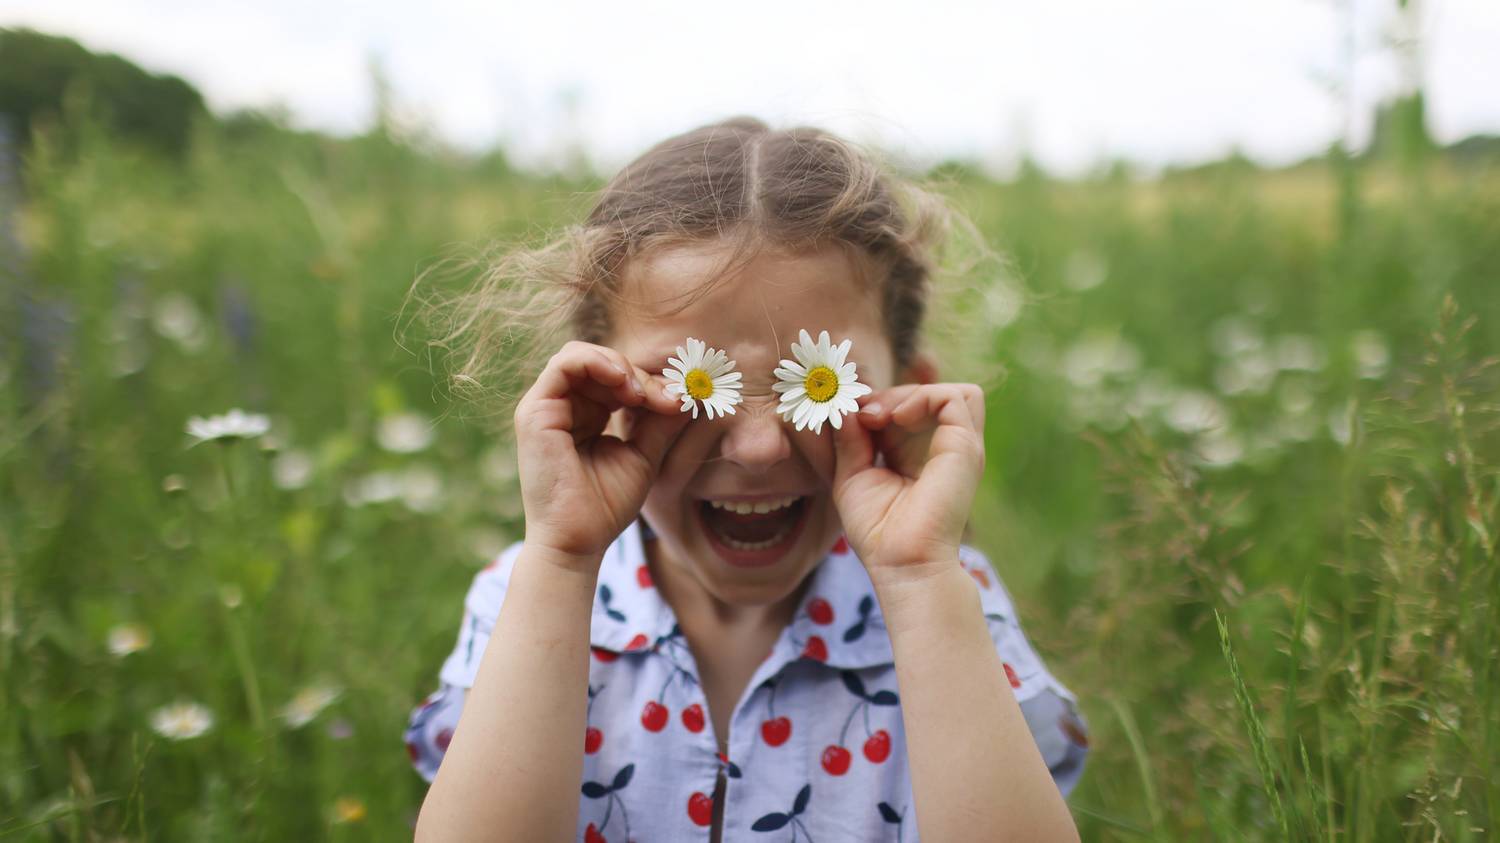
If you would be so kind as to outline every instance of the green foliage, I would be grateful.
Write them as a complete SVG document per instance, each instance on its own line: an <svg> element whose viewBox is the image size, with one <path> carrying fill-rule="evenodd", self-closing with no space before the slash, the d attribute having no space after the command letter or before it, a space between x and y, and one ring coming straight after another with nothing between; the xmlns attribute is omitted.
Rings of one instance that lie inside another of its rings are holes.
<svg viewBox="0 0 1500 843"><path fill-rule="evenodd" d="M57 119L64 110L67 97L82 97L105 126L115 134L176 158L187 151L193 122L207 114L200 92L177 76L152 74L116 54L93 54L71 39L43 34L26 28L0 29L0 118L8 118L13 136L29 140L34 125L47 118Z"/></svg>
<svg viewBox="0 0 1500 843"><path fill-rule="evenodd" d="M989 397L987 478L973 521L1053 671L1078 693L1092 730L1089 769L1072 799L1085 840L1480 840L1500 815L1500 786L1491 778L1500 705L1495 658L1500 427L1492 358L1500 347L1500 195L1493 170L1448 171L1439 160L1416 170L1320 163L1269 173L1231 164L1139 182L1120 172L1084 183L1058 183L1033 167L1005 185L952 165L936 173L1013 262L1007 274L975 279L987 354L1010 371ZM0 396L0 839L405 839L424 790L399 741L407 713L435 684L471 576L520 529L512 453L441 403L443 362L409 332L402 305L413 277L455 245L526 236L569 219L585 186L517 174L498 156L471 162L414 147L388 126L347 142L291 132L272 114L197 126L180 164L146 154L85 112L39 139L24 159L25 208L7 207L1 323ZM271 415L273 432L255 440L187 446L186 420L237 406ZM172 741L152 729L153 714L179 698L205 706L214 723L200 736ZM339 692L300 726L287 705L319 687ZM149 647L117 656L108 641L129 623L149 633Z"/></svg>

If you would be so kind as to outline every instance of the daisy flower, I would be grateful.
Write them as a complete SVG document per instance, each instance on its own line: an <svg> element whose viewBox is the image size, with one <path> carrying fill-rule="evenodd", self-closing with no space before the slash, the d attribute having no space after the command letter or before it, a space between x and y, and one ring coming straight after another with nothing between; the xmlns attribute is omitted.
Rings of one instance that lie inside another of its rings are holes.
<svg viewBox="0 0 1500 843"><path fill-rule="evenodd" d="M734 405L741 401L740 390L741 373L732 371L735 365L723 351L707 347L703 341L688 336L686 348L680 346L676 348L677 357L668 358L670 366L661 372L669 382L665 388L666 394L679 396L682 402L681 412L689 412L696 420L700 403L709 419L717 412L721 417L735 412Z"/></svg>
<svg viewBox="0 0 1500 843"><path fill-rule="evenodd" d="M152 716L152 728L163 736L176 740L190 739L206 732L213 724L213 717L210 711L200 704L189 702L179 702L158 709Z"/></svg>
<svg viewBox="0 0 1500 843"><path fill-rule="evenodd" d="M871 392L871 387L857 381L855 362L844 362L853 341L845 338L837 347L831 345L828 331L821 331L816 344L805 329L800 331L800 343L792 343L791 349L796 360L783 359L775 371L778 381L771 387L782 396L776 411L787 421L794 422L797 430L809 427L819 434L825 421L830 421L835 429L841 428L842 414L858 412L856 399Z"/></svg>
<svg viewBox="0 0 1500 843"><path fill-rule="evenodd" d="M117 657L122 657L149 647L152 639L150 631L140 624L134 623L125 623L113 627L108 634L108 648L111 654Z"/></svg>
<svg viewBox="0 0 1500 843"><path fill-rule="evenodd" d="M246 439L258 437L266 433L270 427L269 419L266 415L246 413L236 408L223 415L204 418L195 416L188 420L186 431L196 439L194 445L205 441Z"/></svg>

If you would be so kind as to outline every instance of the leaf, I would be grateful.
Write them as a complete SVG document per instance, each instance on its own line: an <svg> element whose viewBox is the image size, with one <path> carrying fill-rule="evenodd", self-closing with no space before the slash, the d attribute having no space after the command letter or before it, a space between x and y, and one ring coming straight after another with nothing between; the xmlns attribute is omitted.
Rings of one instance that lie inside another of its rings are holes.
<svg viewBox="0 0 1500 843"><path fill-rule="evenodd" d="M865 625L862 621L852 626L843 633L843 640L846 644L852 642L862 637L865 631Z"/></svg>
<svg viewBox="0 0 1500 843"><path fill-rule="evenodd" d="M886 802L880 802L877 807L883 819L889 823L898 824L902 821L902 817Z"/></svg>
<svg viewBox="0 0 1500 843"><path fill-rule="evenodd" d="M742 775L740 768L733 761L727 762L728 774L729 778L740 778Z"/></svg>
<svg viewBox="0 0 1500 843"><path fill-rule="evenodd" d="M792 813L794 816L802 813L806 807L810 797L810 783L804 785L795 798Z"/></svg>
<svg viewBox="0 0 1500 843"><path fill-rule="evenodd" d="M846 688L854 695L863 699L866 695L865 687L861 679L855 674L849 671L841 671L841 677Z"/></svg>
<svg viewBox="0 0 1500 843"><path fill-rule="evenodd" d="M773 831L783 827L792 819L789 815L777 812L773 812L765 815L756 820L751 829L755 831Z"/></svg>
<svg viewBox="0 0 1500 843"><path fill-rule="evenodd" d="M880 690L868 699L873 704L879 706L895 706L899 704L899 700L898 696L895 692L888 690Z"/></svg>
<svg viewBox="0 0 1500 843"><path fill-rule="evenodd" d="M589 781L582 784L582 794L589 798L600 798L608 794L610 790L598 782Z"/></svg>
<svg viewBox="0 0 1500 843"><path fill-rule="evenodd" d="M599 590L600 597L603 603L608 604L612 598L612 593L607 584L601 584Z"/></svg>
<svg viewBox="0 0 1500 843"><path fill-rule="evenodd" d="M617 773L614 779L611 789L616 790L623 789L628 783L632 777L634 766L633 764L628 764Z"/></svg>
<svg viewBox="0 0 1500 843"><path fill-rule="evenodd" d="M864 616L868 615L872 610L874 605L873 596L867 595L863 597L858 605L858 609L861 615Z"/></svg>
<svg viewBox="0 0 1500 843"><path fill-rule="evenodd" d="M626 620L626 616L617 610L613 609L607 609L607 615L616 621L625 622Z"/></svg>

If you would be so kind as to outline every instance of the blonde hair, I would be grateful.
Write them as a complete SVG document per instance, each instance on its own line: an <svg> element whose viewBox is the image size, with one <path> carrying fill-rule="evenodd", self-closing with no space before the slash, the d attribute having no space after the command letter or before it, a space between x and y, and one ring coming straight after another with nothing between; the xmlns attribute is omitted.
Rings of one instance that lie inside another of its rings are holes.
<svg viewBox="0 0 1500 843"><path fill-rule="evenodd" d="M955 234L964 234L980 259L997 259L971 221L934 191L897 176L872 152L815 126L774 129L758 118L739 116L708 124L657 143L623 168L599 191L588 217L531 248L495 242L479 258L441 263L432 269L478 270L478 279L461 293L424 299L418 316L432 333L427 345L445 350L452 362L448 382L454 392L486 404L499 399L499 428L508 426L514 404L558 345L569 337L597 343L609 334L611 313L624 304L619 285L627 262L655 249L715 238L731 246L723 263L681 306L688 306L769 246L793 252L830 243L843 249L860 276L880 294L885 329L899 370L918 353L941 248ZM975 263L971 260L945 273L963 277ZM411 292L429 273L417 277Z"/></svg>

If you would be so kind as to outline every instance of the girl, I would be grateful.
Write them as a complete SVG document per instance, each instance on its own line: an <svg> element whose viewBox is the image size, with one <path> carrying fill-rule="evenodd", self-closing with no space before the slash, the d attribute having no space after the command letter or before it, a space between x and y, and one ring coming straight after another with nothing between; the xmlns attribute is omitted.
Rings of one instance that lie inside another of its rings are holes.
<svg viewBox="0 0 1500 843"><path fill-rule="evenodd" d="M1024 638L1008 595L985 556L960 541L982 471L984 396L975 384L943 383L919 339L935 239L946 220L932 195L896 181L854 146L817 129L772 130L759 120L739 117L684 133L650 149L607 184L584 225L549 249L509 254L460 305L472 367L515 356L511 343L548 334L547 315L566 322L575 336L549 359L513 411L526 534L473 579L455 649L441 668L441 688L413 712L405 737L416 768L432 782L417 820L422 840L747 841L1076 840L1064 798L1081 774L1088 738L1072 694L1050 674ZM724 353L710 382L662 376L701 358L701 341ZM498 304L522 280L546 283L524 315Z"/></svg>

